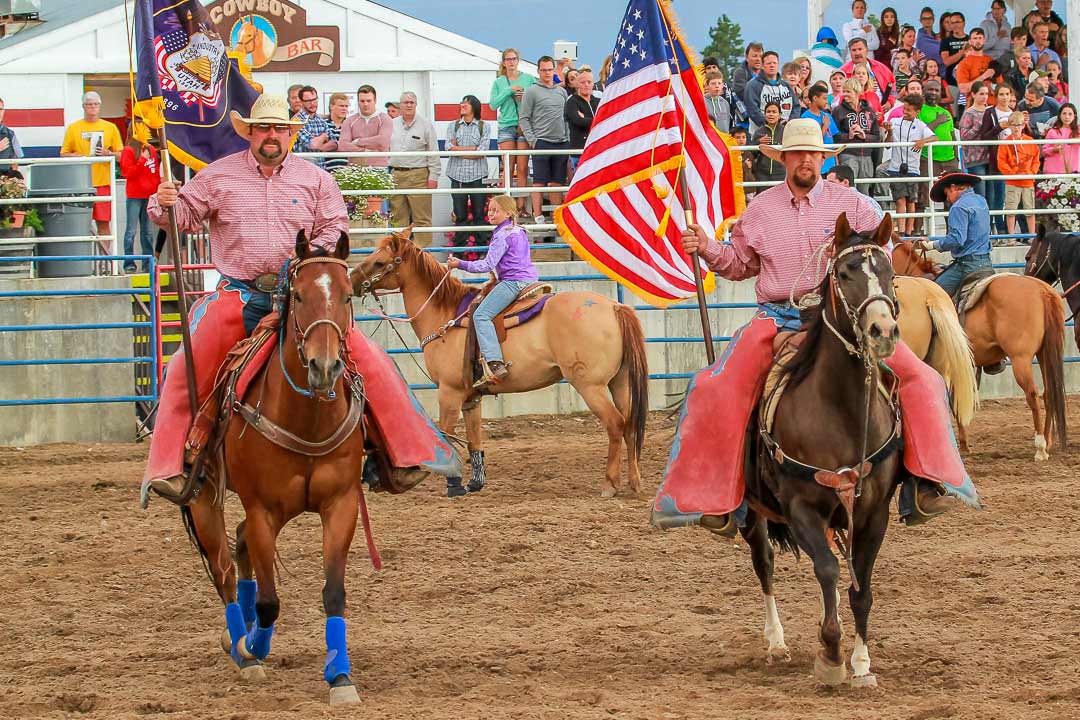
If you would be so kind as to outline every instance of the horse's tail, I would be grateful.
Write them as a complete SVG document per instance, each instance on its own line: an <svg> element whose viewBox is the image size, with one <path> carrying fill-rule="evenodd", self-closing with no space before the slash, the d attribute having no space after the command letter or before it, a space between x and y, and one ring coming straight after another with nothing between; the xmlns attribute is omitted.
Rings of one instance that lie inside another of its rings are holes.
<svg viewBox="0 0 1080 720"><path fill-rule="evenodd" d="M1052 433L1055 441L1063 448L1067 446L1067 432L1065 386L1064 377L1064 312L1060 298L1050 287L1043 287L1042 297L1044 320L1044 331L1042 344L1037 353L1044 384L1046 418L1043 432L1048 439Z"/></svg>
<svg viewBox="0 0 1080 720"><path fill-rule="evenodd" d="M648 391L648 366L644 335L639 320L631 307L617 303L615 310L622 338L622 361L621 370L627 371L630 395L629 415L626 419L629 432L632 437L627 438L628 452L633 452L635 457L640 459L645 435L647 416L649 406Z"/></svg>
<svg viewBox="0 0 1080 720"><path fill-rule="evenodd" d="M199 537L194 519L190 507L186 506L181 506L180 511L184 528L190 542L198 551L203 568L207 576L216 587L216 583L210 568L208 554Z"/></svg>
<svg viewBox="0 0 1080 720"><path fill-rule="evenodd" d="M978 404L978 386L970 344L949 298L943 294L932 293L928 295L928 309L934 333L927 362L943 376L951 397L953 413L960 427L969 427Z"/></svg>

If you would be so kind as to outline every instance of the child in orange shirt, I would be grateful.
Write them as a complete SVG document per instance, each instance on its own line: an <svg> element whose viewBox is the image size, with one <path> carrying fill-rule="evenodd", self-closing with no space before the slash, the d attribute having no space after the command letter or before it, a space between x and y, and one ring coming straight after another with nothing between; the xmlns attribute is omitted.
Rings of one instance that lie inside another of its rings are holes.
<svg viewBox="0 0 1080 720"><path fill-rule="evenodd" d="M1031 175L1039 173L1040 161L1040 153L1038 145L1027 143L1012 145L999 145L997 151L998 172L1003 175ZM1034 179L1010 179L1005 181L1005 198L1004 207L1006 211L1021 209L1034 210ZM1032 139L1025 130L1026 122L1022 112L1013 112L1009 118L1009 134L1006 140ZM1015 234L1016 215L1005 215L1009 235ZM1035 232L1035 215L1027 215L1028 232Z"/></svg>

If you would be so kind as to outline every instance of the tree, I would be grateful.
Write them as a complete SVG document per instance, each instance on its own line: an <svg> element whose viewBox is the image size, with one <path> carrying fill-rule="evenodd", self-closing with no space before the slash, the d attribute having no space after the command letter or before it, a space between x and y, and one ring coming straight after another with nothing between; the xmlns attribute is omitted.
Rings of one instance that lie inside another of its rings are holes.
<svg viewBox="0 0 1080 720"><path fill-rule="evenodd" d="M710 42L702 51L703 56L715 57L724 73L726 78L730 78L733 71L742 60L744 53L744 42L741 36L741 28L739 24L731 20L726 14L721 14L716 23L709 31Z"/></svg>

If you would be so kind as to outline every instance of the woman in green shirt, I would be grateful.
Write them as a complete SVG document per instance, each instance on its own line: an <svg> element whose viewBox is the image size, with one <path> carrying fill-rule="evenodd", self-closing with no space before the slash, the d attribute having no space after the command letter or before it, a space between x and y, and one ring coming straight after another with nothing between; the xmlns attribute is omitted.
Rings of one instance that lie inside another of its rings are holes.
<svg viewBox="0 0 1080 720"><path fill-rule="evenodd" d="M518 110L525 90L537 81L535 77L518 70L520 55L516 49L508 48L503 51L496 79L492 87L489 106L498 113L498 147L503 150L528 150L529 146L518 123ZM526 183L528 167L528 156L523 154L511 158L514 186L523 187ZM525 203L525 195L518 198L519 216L523 210ZM500 182L505 177L506 170L500 161Z"/></svg>

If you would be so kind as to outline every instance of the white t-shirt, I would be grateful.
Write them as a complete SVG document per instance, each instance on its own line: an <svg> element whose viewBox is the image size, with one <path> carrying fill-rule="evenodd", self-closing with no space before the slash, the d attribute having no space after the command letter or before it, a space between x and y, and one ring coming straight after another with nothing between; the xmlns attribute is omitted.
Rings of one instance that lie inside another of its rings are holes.
<svg viewBox="0 0 1080 720"><path fill-rule="evenodd" d="M906 143L934 137L935 133L925 122L918 118L907 120L901 116L890 121L892 132L892 141ZM894 147L890 149L890 157L887 172L898 175L902 163L906 162L908 166L908 175L919 175L921 152L910 147Z"/></svg>

